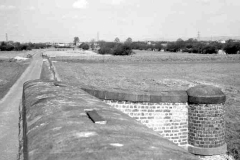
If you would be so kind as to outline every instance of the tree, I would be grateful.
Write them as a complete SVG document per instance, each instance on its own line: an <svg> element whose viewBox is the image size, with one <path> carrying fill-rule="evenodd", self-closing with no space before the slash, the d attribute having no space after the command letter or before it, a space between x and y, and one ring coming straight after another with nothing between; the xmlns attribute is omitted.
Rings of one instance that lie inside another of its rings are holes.
<svg viewBox="0 0 240 160"><path fill-rule="evenodd" d="M159 51L164 47L162 45L159 41L157 44L156 42L155 49L157 49Z"/></svg>
<svg viewBox="0 0 240 160"><path fill-rule="evenodd" d="M89 45L87 43L83 43L78 47L81 48L84 50L88 50L89 49Z"/></svg>
<svg viewBox="0 0 240 160"><path fill-rule="evenodd" d="M120 40L117 36L114 41L114 42L119 43L120 43Z"/></svg>
<svg viewBox="0 0 240 160"><path fill-rule="evenodd" d="M176 44L176 48L178 52L179 51L185 48L185 42L180 38L178 39L177 40L175 44Z"/></svg>
<svg viewBox="0 0 240 160"><path fill-rule="evenodd" d="M192 38L190 38L186 41L189 42L197 42L197 40Z"/></svg>
<svg viewBox="0 0 240 160"><path fill-rule="evenodd" d="M79 37L74 37L74 42L73 40L74 45L78 45L76 44L79 43L80 39L79 41Z"/></svg>
<svg viewBox="0 0 240 160"><path fill-rule="evenodd" d="M240 49L240 43L233 42L229 41L231 42L226 43L224 47L224 51L229 54L237 54L237 53Z"/></svg>
<svg viewBox="0 0 240 160"><path fill-rule="evenodd" d="M125 43L132 43L132 37L131 39L130 37L126 39Z"/></svg>
<svg viewBox="0 0 240 160"><path fill-rule="evenodd" d="M95 47L95 39L92 39L90 45L90 46L93 50Z"/></svg>
<svg viewBox="0 0 240 160"><path fill-rule="evenodd" d="M179 39L178 37L177 42L185 42L180 38Z"/></svg>

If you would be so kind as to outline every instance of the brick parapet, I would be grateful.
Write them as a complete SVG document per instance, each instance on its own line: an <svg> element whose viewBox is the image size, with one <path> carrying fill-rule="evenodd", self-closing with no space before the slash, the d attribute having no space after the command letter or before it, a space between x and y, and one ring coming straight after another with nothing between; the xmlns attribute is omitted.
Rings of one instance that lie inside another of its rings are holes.
<svg viewBox="0 0 240 160"><path fill-rule="evenodd" d="M123 101L116 101L104 100L104 102L125 113L131 117L137 120L143 124L157 132L164 137L168 139L176 144L180 146L186 146L188 143L188 107L187 103L135 103Z"/></svg>
<svg viewBox="0 0 240 160"><path fill-rule="evenodd" d="M162 92L136 93L132 92L109 90L111 91L102 91L98 89L89 87L83 89L90 94L105 101L109 104L141 122L142 123L156 131L164 137L172 141L180 146L187 144L190 146L189 152L202 155L213 155L226 153L225 134L224 110L223 109L226 98L225 94L217 87L206 85L199 85L189 89L186 91L166 91ZM180 104L185 104L185 109L182 109ZM178 116L182 114L186 116L181 118ZM188 138L188 142L185 142L186 134ZM179 124L186 124L183 126L177 124ZM154 108L158 105L158 109ZM178 113L175 115L172 113Z"/></svg>

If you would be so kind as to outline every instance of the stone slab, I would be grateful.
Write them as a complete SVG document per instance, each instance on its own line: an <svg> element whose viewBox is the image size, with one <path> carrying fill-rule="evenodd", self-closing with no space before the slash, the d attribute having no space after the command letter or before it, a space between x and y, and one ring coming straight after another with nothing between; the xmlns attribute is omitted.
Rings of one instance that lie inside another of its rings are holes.
<svg viewBox="0 0 240 160"><path fill-rule="evenodd" d="M122 101L139 102L158 103L187 103L188 101L188 96L186 91L170 91L150 92L145 92L147 93L139 92L129 92L125 91L109 90L107 91L85 86L81 88L88 93L100 99L109 100Z"/></svg>
<svg viewBox="0 0 240 160"><path fill-rule="evenodd" d="M194 87L193 87L187 90L188 97L188 101L189 103L198 104L218 104L225 103L226 99L226 95L220 90L222 89L213 86L207 85L199 85Z"/></svg>
<svg viewBox="0 0 240 160"><path fill-rule="evenodd" d="M227 144L223 144L225 145L219 147L213 148L203 148L197 147L190 145L188 147L188 151L193 154L205 156L218 155L226 154L227 150Z"/></svg>

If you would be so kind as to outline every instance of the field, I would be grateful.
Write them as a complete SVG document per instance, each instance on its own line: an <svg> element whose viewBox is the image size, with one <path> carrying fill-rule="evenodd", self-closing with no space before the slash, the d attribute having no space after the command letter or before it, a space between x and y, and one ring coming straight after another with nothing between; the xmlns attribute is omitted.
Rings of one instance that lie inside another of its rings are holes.
<svg viewBox="0 0 240 160"><path fill-rule="evenodd" d="M157 91L170 90L185 90L192 86L200 84L210 84L221 88L227 94L226 111L226 137L228 145L228 149L237 159L237 155L240 154L240 55L204 55L180 53L150 52L136 51L135 55L125 57L101 56L94 56L66 57L57 57L52 59L57 62L53 64L56 66L58 73L63 81L79 84L92 85L104 89L112 88L122 90L130 90L147 92L153 90Z"/></svg>
<svg viewBox="0 0 240 160"><path fill-rule="evenodd" d="M20 56L24 57L27 55L26 52L0 52L0 99L7 93L10 88L16 81L21 75L29 64L29 61L23 61L9 62L9 58L10 59L16 56Z"/></svg>

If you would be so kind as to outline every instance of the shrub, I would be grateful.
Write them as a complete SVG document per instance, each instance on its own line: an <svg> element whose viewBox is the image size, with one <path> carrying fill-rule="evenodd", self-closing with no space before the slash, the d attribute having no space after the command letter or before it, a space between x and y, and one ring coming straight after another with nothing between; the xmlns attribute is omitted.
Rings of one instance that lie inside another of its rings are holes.
<svg viewBox="0 0 240 160"><path fill-rule="evenodd" d="M102 46L98 51L98 53L103 55L107 54L111 54L111 48L110 48L106 46Z"/></svg>
<svg viewBox="0 0 240 160"><path fill-rule="evenodd" d="M113 43L111 43L113 42L104 42L106 43L102 43L100 49L98 50L99 54L104 54L102 55L106 54L119 55L128 55L132 54L132 49L130 45L130 44Z"/></svg>
<svg viewBox="0 0 240 160"><path fill-rule="evenodd" d="M224 47L224 49L223 49L226 53L231 54L237 54L237 53L240 49L240 43L228 42Z"/></svg>
<svg viewBox="0 0 240 160"><path fill-rule="evenodd" d="M78 47L81 48L84 50L88 50L89 49L89 45L85 43L83 43Z"/></svg>
<svg viewBox="0 0 240 160"><path fill-rule="evenodd" d="M206 54L216 54L217 52L216 47L215 46L207 45L209 46L205 46L203 49L203 53Z"/></svg>
<svg viewBox="0 0 240 160"><path fill-rule="evenodd" d="M132 53L132 49L131 49L130 45L126 44L116 44L114 48L113 49L112 54L115 55L130 55Z"/></svg>
<svg viewBox="0 0 240 160"><path fill-rule="evenodd" d="M32 56L33 55L29 54L28 53L27 58L32 58Z"/></svg>

